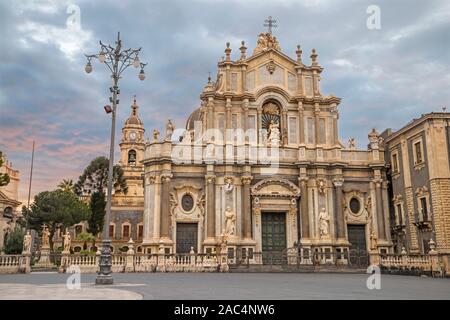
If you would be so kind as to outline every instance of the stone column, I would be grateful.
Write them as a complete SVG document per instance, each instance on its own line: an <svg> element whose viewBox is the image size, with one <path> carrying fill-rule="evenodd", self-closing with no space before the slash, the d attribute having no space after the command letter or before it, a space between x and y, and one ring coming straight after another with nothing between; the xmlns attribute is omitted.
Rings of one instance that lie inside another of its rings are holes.
<svg viewBox="0 0 450 320"><path fill-rule="evenodd" d="M382 201L382 189L381 191L382 184L382 180L381 178L377 178L372 181L375 183L376 205L377 215L378 237L379 240L386 240L386 232L384 214L383 206Z"/></svg>
<svg viewBox="0 0 450 320"><path fill-rule="evenodd" d="M299 144L301 145L305 144L305 140L304 119L303 115L304 111L303 104L300 100L300 102L298 102L299 119L298 120L299 140Z"/></svg>
<svg viewBox="0 0 450 320"><path fill-rule="evenodd" d="M169 199L170 185L170 181L173 175L169 174L162 174L161 177L161 197L160 228L160 237L169 238L170 220L170 204Z"/></svg>
<svg viewBox="0 0 450 320"><path fill-rule="evenodd" d="M342 188L344 181L342 178L337 178L333 180L333 181L335 188L335 194L336 204L335 217L336 233L336 237L339 239L345 239L345 222L343 208L342 206L343 202L343 193Z"/></svg>
<svg viewBox="0 0 450 320"><path fill-rule="evenodd" d="M205 177L206 182L206 186L207 218L207 238L215 238L216 233L215 230L215 210L216 212L215 203L215 184L216 176L208 173Z"/></svg>
<svg viewBox="0 0 450 320"><path fill-rule="evenodd" d="M250 191L250 186L252 178L251 176L242 176L241 179L242 185L243 183L242 190L242 202L241 200L242 206L243 228L243 235L244 239L251 239L252 234L251 233L251 217L250 200L251 202L250 196L251 198Z"/></svg>
<svg viewBox="0 0 450 320"><path fill-rule="evenodd" d="M315 121L315 142L316 146L318 144L320 140L319 139L320 132L319 123L320 108L318 103L315 103L314 109Z"/></svg>
<svg viewBox="0 0 450 320"><path fill-rule="evenodd" d="M301 237L302 239L306 239L310 238L309 222L308 205L308 189L307 187L308 177L304 176L299 178L301 194L300 202L301 210Z"/></svg>

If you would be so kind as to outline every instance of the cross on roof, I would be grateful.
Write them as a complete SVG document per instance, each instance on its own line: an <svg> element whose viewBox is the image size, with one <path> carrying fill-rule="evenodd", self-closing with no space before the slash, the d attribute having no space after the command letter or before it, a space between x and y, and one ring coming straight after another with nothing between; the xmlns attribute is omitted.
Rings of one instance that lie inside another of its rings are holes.
<svg viewBox="0 0 450 320"><path fill-rule="evenodd" d="M276 28L277 27L276 22L277 24L277 21L271 18L273 17L269 16L268 19L265 20L265 22L264 26L267 27L268 27L268 31L271 35L272 33L272 28Z"/></svg>

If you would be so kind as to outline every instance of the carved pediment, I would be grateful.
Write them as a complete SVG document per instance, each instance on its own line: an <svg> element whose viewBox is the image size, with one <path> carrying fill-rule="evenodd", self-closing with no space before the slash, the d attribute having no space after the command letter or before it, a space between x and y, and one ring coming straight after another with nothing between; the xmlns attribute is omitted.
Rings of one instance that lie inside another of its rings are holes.
<svg viewBox="0 0 450 320"><path fill-rule="evenodd" d="M269 178L261 181L254 185L251 191L253 196L262 197L300 197L300 189L293 183L288 180L284 179Z"/></svg>

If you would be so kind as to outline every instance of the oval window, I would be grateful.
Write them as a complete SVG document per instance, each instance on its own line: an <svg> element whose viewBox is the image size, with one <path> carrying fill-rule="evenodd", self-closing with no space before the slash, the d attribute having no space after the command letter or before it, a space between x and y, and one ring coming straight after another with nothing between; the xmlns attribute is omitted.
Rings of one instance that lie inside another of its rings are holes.
<svg viewBox="0 0 450 320"><path fill-rule="evenodd" d="M191 211L193 207L194 203L194 201L191 195L189 194L184 194L182 198L182 207L184 211Z"/></svg>
<svg viewBox="0 0 450 320"><path fill-rule="evenodd" d="M361 206L359 199L358 199L354 197L350 201L350 209L352 213L356 214L360 212Z"/></svg>

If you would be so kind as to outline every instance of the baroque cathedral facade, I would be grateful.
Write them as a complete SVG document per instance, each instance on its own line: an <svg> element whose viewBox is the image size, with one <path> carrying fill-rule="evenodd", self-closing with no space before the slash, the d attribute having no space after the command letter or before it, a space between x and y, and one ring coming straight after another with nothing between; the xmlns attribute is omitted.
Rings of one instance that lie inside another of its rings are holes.
<svg viewBox="0 0 450 320"><path fill-rule="evenodd" d="M352 141L346 146L340 141L338 127L340 98L322 93L320 83L323 68L319 65L316 50L312 50L309 63L303 60L301 47L297 47L295 59L283 52L275 36L268 32L259 35L255 49L249 55L243 41L239 50L239 59L232 61L230 44L226 44L225 55L219 62L215 82L210 78L200 96L201 104L189 117L180 139L175 139L174 125L169 121L165 133L161 135L155 130L150 141L144 142L142 123L131 116L123 130L121 162L129 176L136 178L136 185L131 191L141 192L138 180L143 172L142 239L139 244L141 252L156 253L162 250L167 253L215 253L222 242L226 241L230 258L238 254L252 259L254 253L285 252L291 248L324 253L338 252L343 253L353 249L366 251L391 252L392 246L389 223L389 210L383 141L374 129L368 134L369 144L366 150L358 150ZM116 202L115 210L127 209L127 196Z"/></svg>

